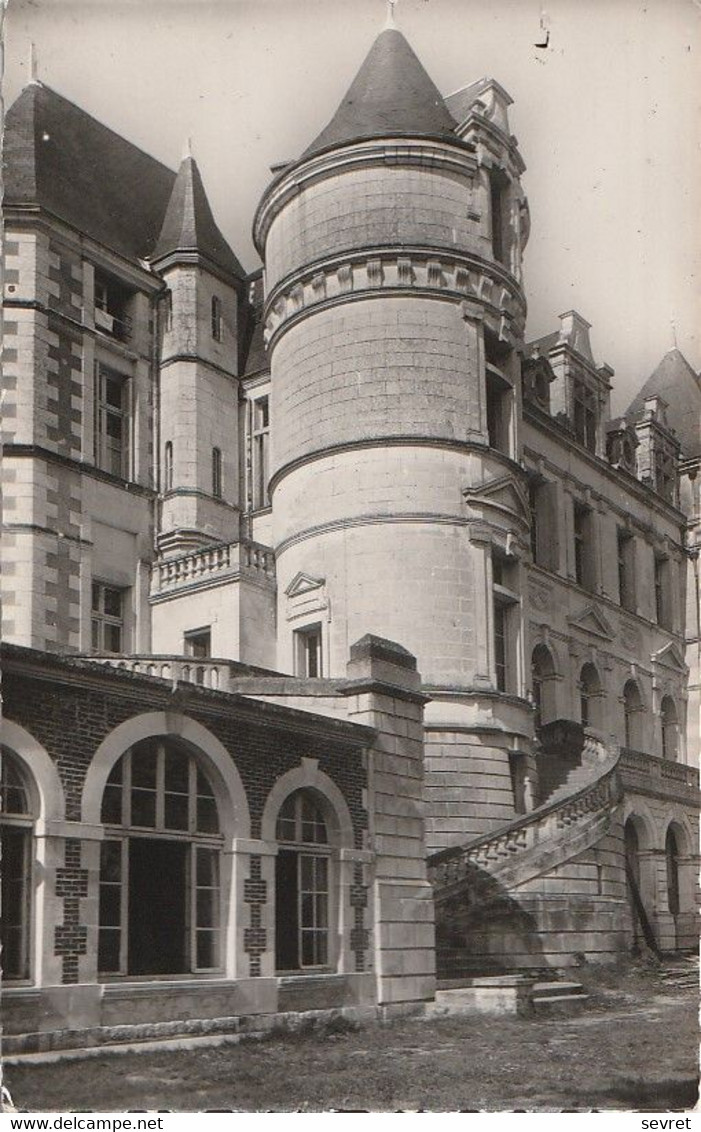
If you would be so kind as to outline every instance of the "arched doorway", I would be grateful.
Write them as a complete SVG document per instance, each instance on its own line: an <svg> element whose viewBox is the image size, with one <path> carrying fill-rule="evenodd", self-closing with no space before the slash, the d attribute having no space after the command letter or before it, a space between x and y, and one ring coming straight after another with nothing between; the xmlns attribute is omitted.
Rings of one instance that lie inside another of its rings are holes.
<svg viewBox="0 0 701 1132"><path fill-rule="evenodd" d="M279 847L276 862L276 970L280 972L329 967L331 960L329 926L331 922L332 864L327 825L318 796L312 790L300 789L290 794L280 807L276 827L276 838Z"/></svg>
<svg viewBox="0 0 701 1132"><path fill-rule="evenodd" d="M104 975L169 975L217 971L221 969L220 863L222 840L217 802L201 756L185 743L170 736L158 736L137 741L113 766L103 792L101 818L105 826L105 840L101 843L98 969Z"/></svg>
<svg viewBox="0 0 701 1132"><path fill-rule="evenodd" d="M27 980L30 976L30 940L33 843L34 810L30 785L17 757L4 746L1 752L0 781L0 858L2 865L0 936L3 979L9 981Z"/></svg>
<svg viewBox="0 0 701 1132"><path fill-rule="evenodd" d="M665 849L667 891L667 899L669 912L676 919L680 911L679 859L680 854L679 843L674 828L670 825L666 834Z"/></svg>
<svg viewBox="0 0 701 1132"><path fill-rule="evenodd" d="M624 824L624 846L626 885L632 926L632 949L637 952L644 943L657 954L658 946L651 918L652 910L650 906L647 879L641 866L641 825L639 819L631 815Z"/></svg>

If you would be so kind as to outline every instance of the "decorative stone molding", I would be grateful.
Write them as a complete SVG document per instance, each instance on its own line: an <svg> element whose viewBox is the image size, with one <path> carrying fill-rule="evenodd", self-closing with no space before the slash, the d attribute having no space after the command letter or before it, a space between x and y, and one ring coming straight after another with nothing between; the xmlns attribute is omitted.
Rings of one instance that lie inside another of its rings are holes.
<svg viewBox="0 0 701 1132"><path fill-rule="evenodd" d="M525 301L518 285L499 265L475 255L447 253L439 258L429 249L412 249L411 254L396 248L389 248L369 258L366 253L357 253L339 262L338 258L311 267L306 271L282 282L268 299L264 327L264 339L267 347L289 325L307 314L343 300L352 292L353 298L404 293L408 288L422 296L440 292L442 298L462 301L463 318L485 319L500 338L515 344L523 334L525 322Z"/></svg>

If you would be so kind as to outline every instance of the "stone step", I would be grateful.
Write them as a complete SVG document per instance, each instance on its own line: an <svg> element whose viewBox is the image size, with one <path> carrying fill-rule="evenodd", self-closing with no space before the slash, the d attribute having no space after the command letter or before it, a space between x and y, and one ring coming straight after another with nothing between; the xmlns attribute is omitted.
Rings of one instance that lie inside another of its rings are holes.
<svg viewBox="0 0 701 1132"><path fill-rule="evenodd" d="M533 999L561 997L566 996L579 996L584 995L584 989L581 983L563 981L556 981L552 982L542 982L534 984L532 990Z"/></svg>
<svg viewBox="0 0 701 1132"><path fill-rule="evenodd" d="M575 1014L579 1012L586 1006L589 996L583 993L576 993L565 995L551 995L535 997L532 1000L532 1007L536 1016L565 1015Z"/></svg>

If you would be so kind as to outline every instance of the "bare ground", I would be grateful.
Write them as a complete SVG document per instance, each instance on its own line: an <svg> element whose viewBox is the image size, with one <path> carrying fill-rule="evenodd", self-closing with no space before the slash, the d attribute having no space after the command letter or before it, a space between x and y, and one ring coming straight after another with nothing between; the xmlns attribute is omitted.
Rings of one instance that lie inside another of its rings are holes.
<svg viewBox="0 0 701 1132"><path fill-rule="evenodd" d="M18 1108L25 1111L224 1110L254 1111L403 1110L573 1111L590 1110L689 1111L697 1101L698 1054L697 989L666 984L656 972L632 971L579 974L591 996L589 1010L576 1017L526 1019L482 1016L408 1019L350 1029L344 1019L320 1029L231 1046L172 1052L125 1053L51 1065L8 1066L4 1077Z"/></svg>

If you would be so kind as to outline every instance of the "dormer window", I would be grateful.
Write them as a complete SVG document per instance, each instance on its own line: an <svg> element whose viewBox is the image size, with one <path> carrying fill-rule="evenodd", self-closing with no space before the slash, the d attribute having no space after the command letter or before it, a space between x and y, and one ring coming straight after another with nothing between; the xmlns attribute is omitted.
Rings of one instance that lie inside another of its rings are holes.
<svg viewBox="0 0 701 1132"><path fill-rule="evenodd" d="M96 329L120 341L127 341L131 336L132 324L127 312L131 291L111 276L96 269L94 277L94 319Z"/></svg>
<svg viewBox="0 0 701 1132"><path fill-rule="evenodd" d="M504 173L497 169L492 169L489 174L490 190L490 207L492 251L494 259L503 264L507 264L509 247L508 242L508 195L507 191L509 183L508 179Z"/></svg>
<svg viewBox="0 0 701 1132"><path fill-rule="evenodd" d="M573 382L574 422L574 431L577 441L595 454L597 446L597 400L596 395L582 380L575 378Z"/></svg>

